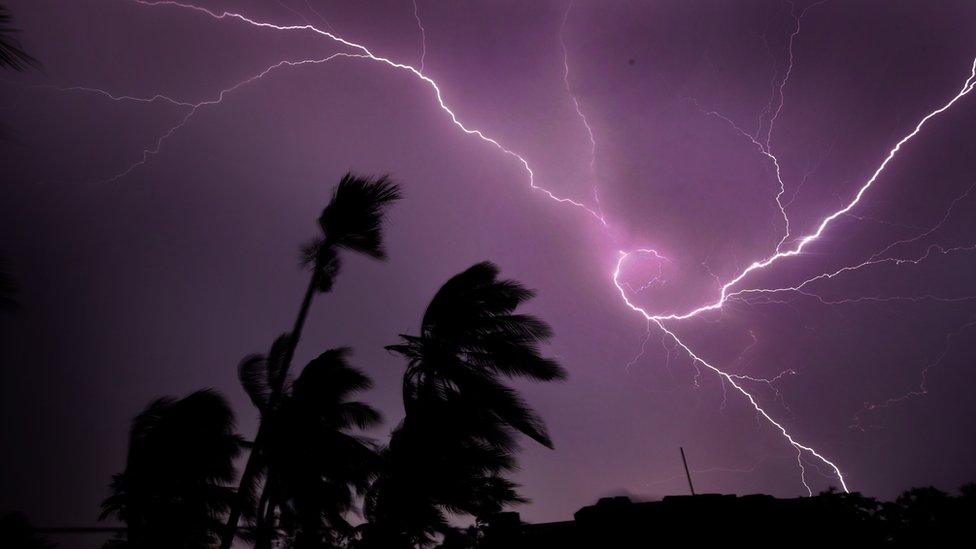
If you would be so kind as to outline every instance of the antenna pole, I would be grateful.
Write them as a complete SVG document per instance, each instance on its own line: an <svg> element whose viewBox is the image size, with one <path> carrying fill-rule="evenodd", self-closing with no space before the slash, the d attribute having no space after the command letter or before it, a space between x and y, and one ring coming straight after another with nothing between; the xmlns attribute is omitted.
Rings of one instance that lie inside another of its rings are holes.
<svg viewBox="0 0 976 549"><path fill-rule="evenodd" d="M689 486L692 497L696 494L693 486L692 481L688 467L683 447L679 447L680 452L685 471Z"/></svg>

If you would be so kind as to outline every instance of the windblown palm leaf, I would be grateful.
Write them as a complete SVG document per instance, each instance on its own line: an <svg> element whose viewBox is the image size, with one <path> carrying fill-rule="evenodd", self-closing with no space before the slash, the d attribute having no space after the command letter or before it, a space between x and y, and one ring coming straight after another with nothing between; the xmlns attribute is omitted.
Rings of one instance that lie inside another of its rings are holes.
<svg viewBox="0 0 976 549"><path fill-rule="evenodd" d="M394 432L384 456L384 471L367 496L366 509L370 524L363 529L364 546L430 546L436 535L449 529L448 514L484 516L502 509L506 505L524 501L505 475L516 468L517 434L523 434L548 447L553 445L542 420L513 389L503 383L502 378L517 377L540 381L563 380L566 372L553 360L542 356L540 347L552 334L548 325L535 317L515 312L534 293L515 281L499 279L496 265L481 262L450 279L435 295L422 318L419 335L401 335L401 343L386 347L409 361L402 386L406 417Z"/></svg>
<svg viewBox="0 0 976 549"><path fill-rule="evenodd" d="M303 263L312 265L320 293L329 291L341 267L338 250L345 249L379 259L386 257L382 236L382 223L385 212L389 205L401 198L399 188L386 175L378 178L362 177L347 173L342 178L333 192L333 196L318 220L323 236L306 245L303 251Z"/></svg>
<svg viewBox="0 0 976 549"><path fill-rule="evenodd" d="M13 24L13 18L10 12L4 5L0 4L0 67L10 68L17 71L22 71L29 66L38 66L38 61L25 51L15 36L20 31Z"/></svg>
<svg viewBox="0 0 976 549"><path fill-rule="evenodd" d="M324 233L326 244L333 247L346 249L380 259L386 258L382 240L382 222L386 208L393 202L401 198L399 188L386 175L376 178L362 177L347 173L335 189L332 199L319 218L319 224Z"/></svg>
<svg viewBox="0 0 976 549"><path fill-rule="evenodd" d="M291 338L290 333L284 333L275 340L268 355L256 354L249 355L241 361L238 368L239 378L243 387L257 409L263 413L270 403L273 382L282 374L283 358Z"/></svg>

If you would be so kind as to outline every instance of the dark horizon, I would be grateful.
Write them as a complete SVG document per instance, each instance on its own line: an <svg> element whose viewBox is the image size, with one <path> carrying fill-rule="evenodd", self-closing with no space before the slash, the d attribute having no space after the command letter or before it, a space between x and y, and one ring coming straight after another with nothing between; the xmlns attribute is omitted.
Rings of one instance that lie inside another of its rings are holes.
<svg viewBox="0 0 976 549"><path fill-rule="evenodd" d="M404 194L386 222L388 262L348 257L335 287L311 312L294 362L304 364L327 348L351 346L351 362L376 382L361 398L384 413L371 435L384 441L403 416L400 360L383 349L414 331L427 303L448 277L486 259L539 294L525 309L551 324L555 335L545 348L569 373L565 384L515 384L547 424L555 450L524 441L515 478L532 503L515 508L530 522L556 521L601 496L628 494L651 498L688 490L677 448L685 447L697 491L791 497L841 486L887 501L912 485L954 490L976 477L976 416L971 395L976 354L976 141L972 137L975 3L945 3L723 1L474 3L448 6L420 0L347 5L321 0L167 2L102 0L85 3L8 1L25 48L42 63L40 69L5 73L1 88L5 183L0 190L0 247L18 283L19 310L0 313L0 446L8 449L0 459L0 510L21 509L38 525L90 525L125 459L130 420L154 398L213 386L229 398L242 434L253 437L258 417L235 378L237 362L290 328L306 281L298 253L342 173L391 174ZM842 212L796 256L777 259L742 279L714 311L704 310L751 264L793 247L836 212ZM321 32L257 27L254 22L316 27ZM689 357L689 351L733 377L724 378ZM367 47L344 46L321 31ZM753 396L764 417L732 383Z"/></svg>

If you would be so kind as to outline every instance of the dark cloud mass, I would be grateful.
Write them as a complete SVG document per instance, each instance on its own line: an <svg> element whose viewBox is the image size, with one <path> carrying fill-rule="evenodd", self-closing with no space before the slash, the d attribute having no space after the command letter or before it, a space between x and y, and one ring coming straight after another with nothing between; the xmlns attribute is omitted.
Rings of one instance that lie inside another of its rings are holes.
<svg viewBox="0 0 976 549"><path fill-rule="evenodd" d="M216 12L228 9L280 25L316 24L395 62L424 67L460 120L525 158L541 187L596 209L595 186L608 227L581 209L534 191L519 160L454 125L428 85L411 72L357 57L281 68L224 94L219 104L201 106L142 163L143 151L192 112L154 95L198 104L277 63L360 52L308 31L276 31L175 6L150 6L128 0L9 2L27 47L44 70L3 76L2 121L11 133L1 145L0 241L20 282L20 312L0 315L0 508L20 507L38 524L92 524L111 474L122 467L129 419L153 397L213 386L226 393L239 413L242 432L252 433L257 420L234 374L239 357L262 350L289 325L305 284L297 256L332 188L345 171L392 174L406 195L390 214L387 263L350 258L335 290L312 309L298 360L334 346L354 346L353 362L377 381L367 399L387 415L380 438L400 419L400 361L382 350L400 334L415 332L423 307L445 278L487 258L540 293L530 308L556 329L551 350L571 373L566 384L523 388L549 425L555 451L526 444L518 479L533 502L520 510L527 521L563 519L601 494L628 493L652 497L686 490L677 447L685 447L700 491L805 495L795 449L733 389L623 303L611 277L620 250L652 248L668 259L640 253L628 259L620 278L631 301L655 313L682 312L715 300L721 284L772 253L783 235L775 156L792 236L814 232L821 219L847 205L901 138L960 91L976 58L976 4L969 2L592 1L564 2L418 2L426 46L410 2L198 1ZM976 426L972 395L976 328L976 188L975 93L930 120L897 154L858 204L799 254L752 274L734 289L781 288L875 258L889 260L786 292L741 294L716 311L665 324L698 355L734 375L769 415L840 468L851 489L886 498L913 484L953 488L976 477ZM804 452L805 480L816 492L839 482L827 464ZM573 96L596 138L592 169L588 136Z"/></svg>

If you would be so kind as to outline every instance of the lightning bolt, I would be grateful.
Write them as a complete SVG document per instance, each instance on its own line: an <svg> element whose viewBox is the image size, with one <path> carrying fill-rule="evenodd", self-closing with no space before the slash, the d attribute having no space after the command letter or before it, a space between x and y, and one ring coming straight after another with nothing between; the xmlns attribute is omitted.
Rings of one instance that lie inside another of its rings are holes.
<svg viewBox="0 0 976 549"><path fill-rule="evenodd" d="M917 136L928 121L949 109L959 100L971 92L976 84L976 59L974 59L970 73L958 93L940 107L930 112L921 119L912 130L896 143L870 177L863 183L854 196L846 205L823 218L815 231L800 238L792 249L781 252L778 245L774 254L762 260L754 262L722 286L717 300L684 313L662 314L652 314L632 301L620 281L621 269L634 252L620 251L616 265L611 278L625 304L632 310L641 314L646 320L656 323L659 328L666 333L697 363L712 371L744 396L750 403L758 414L778 430L781 434L797 451L797 461L801 471L801 479L809 493L813 494L805 480L802 453L807 452L832 469L843 489L848 490L846 481L838 466L810 447L800 443L778 422L763 409L752 395L741 386L736 378L697 355L671 330L665 326L664 321L689 319L707 312L722 308L729 296L730 290L755 271L764 269L782 259L798 255L811 243L819 239L834 221L854 209L882 174L904 145Z"/></svg>
<svg viewBox="0 0 976 549"><path fill-rule="evenodd" d="M530 187L558 203L578 208L592 216L602 224L607 225L602 215L582 202L570 198L562 197L536 183L535 175L528 162L522 155L506 147L480 130L467 127L444 100L441 89L435 81L413 66L395 61L375 54L366 46L346 39L310 24L298 25L282 25L256 20L239 13L231 11L215 11L198 5L171 0L129 0L133 3L148 7L157 7L166 6L194 11L217 20L237 20L255 27L279 31L302 31L315 33L359 52L358 54L344 54L340 56L365 60L382 64L394 69L408 72L431 88L439 106L450 118L453 124L465 134L477 137L518 162L528 176ZM218 101L206 102L212 105L222 100L223 96L246 83L252 82L266 75L279 65L289 63L283 62L221 93ZM183 126L195 110L162 136L160 140L165 140L177 129ZM147 156L145 152L142 160L110 180L115 180L129 173L137 167L145 163ZM151 154L158 152L157 146Z"/></svg>
<svg viewBox="0 0 976 549"><path fill-rule="evenodd" d="M712 467L700 469L692 469L691 472L697 475L705 474L720 473L745 474L752 473L756 471L758 467L768 461L770 457L762 457L751 464L747 466L734 468L730 467ZM658 480L648 481L643 484L647 487L664 484L685 479L685 474L681 473Z"/></svg>
<svg viewBox="0 0 976 549"><path fill-rule="evenodd" d="M928 121L946 111L962 98L969 94L976 85L976 59L974 59L969 76L957 94L940 107L930 112L921 119L908 134L904 136L895 144L872 174L859 188L852 199L843 207L829 214L821 220L815 231L799 238L794 247L785 251L777 251L763 260L755 261L728 282L722 285L718 298L712 302L686 312L664 315L655 315L636 305L627 296L618 280L622 265L634 252L620 251L616 268L612 276L614 283L628 307L641 314L649 320L685 320L709 311L720 309L726 302L730 289L736 286L752 272L762 270L783 259L799 255L810 244L820 239L829 226L837 219L847 214L857 206L868 191L876 182L904 145L917 136Z"/></svg>
<svg viewBox="0 0 976 549"><path fill-rule="evenodd" d="M140 159L134 162L122 171L102 181L104 183L114 182L128 175L141 166L145 165L151 156L157 155L165 142L187 124L201 108L221 104L227 95L248 84L252 83L281 68L323 64L339 58L366 59L366 55L345 53L336 53L322 59L308 59L297 61L281 61L270 66L258 73L229 87L222 89L215 98L193 103L185 102L158 95L154 96L176 105L186 106L190 107L186 115L158 137L153 145L143 149ZM131 98L127 96L113 96L101 90L93 90L99 93L121 100L132 100L140 102L152 102L144 98ZM92 88L83 88L89 90Z"/></svg>
<svg viewBox="0 0 976 549"><path fill-rule="evenodd" d="M427 49L426 30L419 14L418 0L413 0L413 14L419 30L421 37L422 52L421 53L419 71L424 72L426 53L427 55Z"/></svg>
<svg viewBox="0 0 976 549"><path fill-rule="evenodd" d="M964 332L976 325L976 316L954 331L946 335L943 351L936 359L926 364L919 374L919 385L914 389L898 396L889 398L883 402L873 403L867 403L855 414L853 423L850 427L863 431L868 429L863 424L863 415L876 410L887 408L914 398L921 397L927 394L927 378L929 371L943 363L950 351L953 340Z"/></svg>
<svg viewBox="0 0 976 549"><path fill-rule="evenodd" d="M335 33L337 31L322 14L322 13L312 6L311 0L305 0L305 4L310 11L315 14L318 19L322 21L331 32Z"/></svg>
<svg viewBox="0 0 976 549"><path fill-rule="evenodd" d="M559 40L563 56L563 75L564 87L573 104L578 118L585 129L589 144L589 169L591 177L596 178L596 154L597 146L594 132L586 116L583 112L580 100L573 90L570 80L570 69L568 49L565 40L565 29L573 4L572 0L568 4L564 13L559 32ZM593 194L596 205L600 209L599 190L595 182L593 188ZM601 209L600 214L601 220L606 226L606 220Z"/></svg>
<svg viewBox="0 0 976 549"><path fill-rule="evenodd" d="M800 32L800 24L804 14L821 0L796 13L792 1L790 14L794 21L787 48L787 68L777 87L774 109L771 101L762 117L769 114L768 128L764 140L760 136L761 129L754 135L744 131L730 119L715 111L702 111L724 121L745 138L749 139L774 168L778 185L776 201L785 225L784 235L770 255L752 263L718 288L718 296L712 301L680 313L656 314L634 302L628 291L640 292L620 282L621 271L631 261L644 254L666 259L650 247L620 252L610 278L624 305L644 318L648 328L641 349L642 355L654 324L663 333L662 341L670 360L671 350L664 342L665 338L688 356L697 371L701 367L712 372L749 402L757 415L776 431L795 451L802 482L809 494L813 492L806 479L805 456L815 459L815 465L824 464L846 492L849 486L839 467L813 447L802 443L764 409L753 395L743 385L744 381L769 385L793 372L788 370L772 378L761 378L728 372L697 354L669 327L669 323L700 317L708 312L720 310L728 303L750 293L802 292L804 287L816 280L830 279L843 273L881 263L920 262L933 253L945 254L972 248L929 248L924 256L913 259L895 259L882 256L897 246L917 241L913 239L896 242L860 265L846 267L834 273L826 273L792 287L780 289L735 289L754 272L763 270L784 259L801 254L808 245L820 239L837 218L851 214L904 146L919 134L928 121L948 110L976 87L976 58L962 88L944 104L928 113L892 147L873 173L843 207L823 217L814 231L786 243L790 238L790 220L782 200L786 187L780 172L780 162L770 148L775 124L783 110L785 89L793 69L793 45ZM103 90L81 87L62 88L63 91L86 91L100 94L114 101L167 102L189 110L178 122L161 135L153 145L144 149L140 159L107 181L120 179L146 163L151 156L158 154L165 140L185 126L200 109L221 103L227 95L282 68L324 64L340 58L371 62L408 73L430 88L439 107L462 133L477 138L518 163L527 175L529 187L557 203L578 209L597 220L606 229L608 223L599 207L598 192L594 184L595 209L581 201L561 196L539 185L527 159L479 129L467 126L446 102L436 81L423 73L426 54L426 33L414 0L414 16L420 30L423 46L419 68L374 54L367 46L340 37L316 11L331 31L323 30L307 22L302 25L283 25L257 20L235 11L218 11L178 0L129 0L135 4L146 7L169 7L191 11L216 20L233 20L258 28L277 31L314 33L350 50L319 59L290 60L280 61L247 78L219 91L215 97L200 102L191 102L158 95L144 98L113 94ZM570 3L564 14L559 35L563 53L564 85L590 141L590 173L595 172L596 138L571 85L568 55L563 33L572 7ZM627 367L639 359L639 354Z"/></svg>
<svg viewBox="0 0 976 549"><path fill-rule="evenodd" d="M641 343L639 351L625 366L625 371L629 374L631 369L644 355L646 351L646 346L650 339L652 333L651 328L651 324L648 320L646 324L646 331ZM670 351L668 356L670 360Z"/></svg>
<svg viewBox="0 0 976 549"><path fill-rule="evenodd" d="M197 104L188 101L178 100L162 94L158 94L148 97L139 97L127 95L115 95L105 90L98 88L82 86L57 86L45 84L28 86L32 89L49 89L61 92L84 92L97 94L116 102L130 102L145 103L164 102L179 107L193 107Z"/></svg>
<svg viewBox="0 0 976 549"><path fill-rule="evenodd" d="M785 89L788 83L794 67L794 45L800 33L802 20L807 11L824 3L828 0L821 0L803 8L797 15L795 3L791 1L787 2L790 6L790 14L794 22L794 28L787 40L787 55L786 68L777 90L777 105L769 119L765 140L765 150L771 150L771 142L775 124L785 104ZM762 114L768 113L771 108L772 100L760 116L760 132Z"/></svg>

